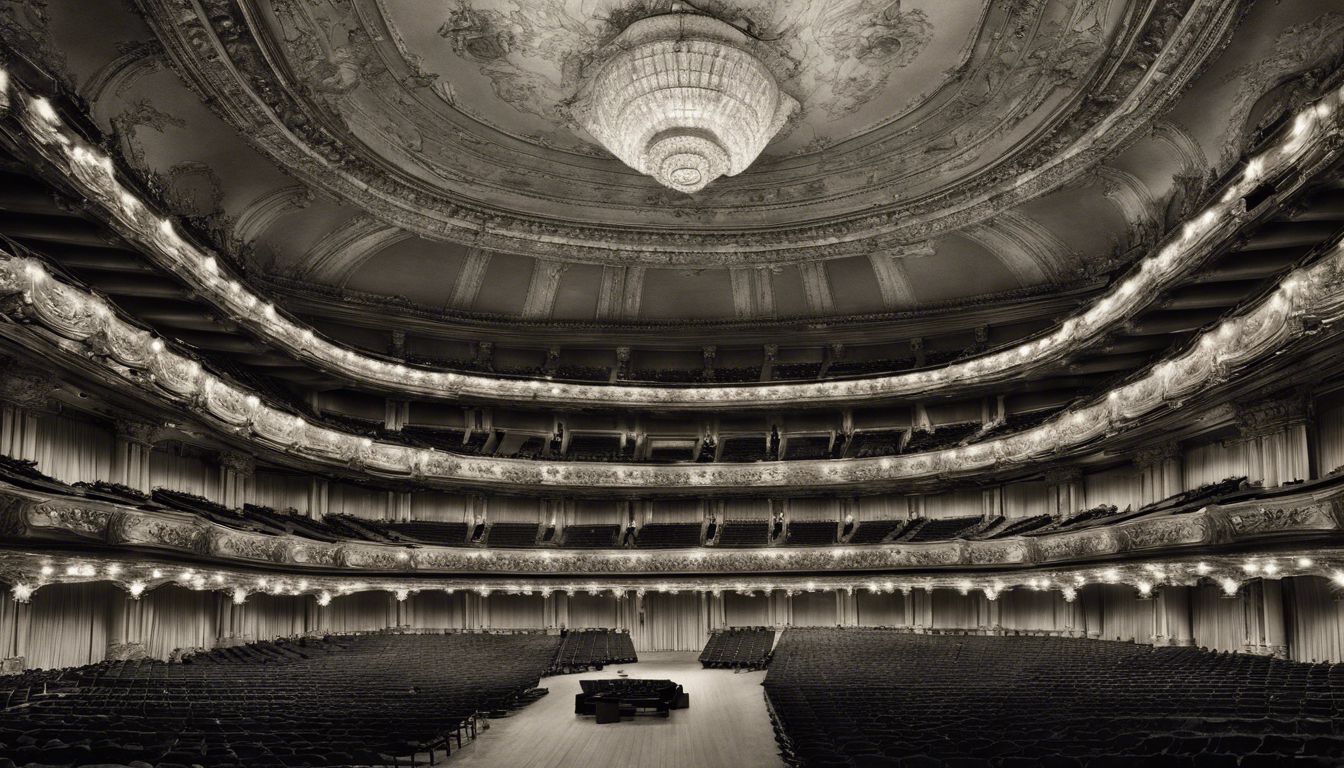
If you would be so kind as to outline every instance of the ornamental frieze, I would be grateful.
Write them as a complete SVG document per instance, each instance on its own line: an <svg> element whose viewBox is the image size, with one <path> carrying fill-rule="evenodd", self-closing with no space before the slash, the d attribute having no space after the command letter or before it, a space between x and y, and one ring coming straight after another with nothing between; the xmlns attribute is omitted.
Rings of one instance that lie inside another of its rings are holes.
<svg viewBox="0 0 1344 768"><path fill-rule="evenodd" d="M1180 515L1182 516L1142 521L1120 526L1117 532L1125 542L1127 551L1204 543L1208 540L1210 531L1207 520L1202 516Z"/></svg>
<svg viewBox="0 0 1344 768"><path fill-rule="evenodd" d="M1329 503L1324 502L1302 506L1262 507L1251 509L1243 509L1228 513L1226 517L1227 522L1234 534L1240 536L1255 534L1311 530L1332 530L1337 528L1337 524L1332 515Z"/></svg>

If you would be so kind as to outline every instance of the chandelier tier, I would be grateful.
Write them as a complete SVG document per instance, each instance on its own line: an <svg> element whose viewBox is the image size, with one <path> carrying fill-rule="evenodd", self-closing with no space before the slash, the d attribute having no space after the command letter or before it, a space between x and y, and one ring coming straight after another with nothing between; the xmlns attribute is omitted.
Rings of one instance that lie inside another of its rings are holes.
<svg viewBox="0 0 1344 768"><path fill-rule="evenodd" d="M628 26L600 52L577 102L576 115L586 131L629 166L680 192L695 193L720 176L738 174L751 164L798 107L797 101L780 89L772 73L751 51L757 42L732 25L699 13L677 12L642 19Z"/></svg>

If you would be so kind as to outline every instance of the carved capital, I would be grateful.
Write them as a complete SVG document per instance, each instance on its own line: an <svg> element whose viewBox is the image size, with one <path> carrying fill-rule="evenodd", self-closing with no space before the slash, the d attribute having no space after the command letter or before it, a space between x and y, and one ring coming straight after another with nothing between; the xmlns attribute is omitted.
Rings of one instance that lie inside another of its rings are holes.
<svg viewBox="0 0 1344 768"><path fill-rule="evenodd" d="M129 419L118 419L115 423L116 436L120 439L149 448L163 439L164 428L159 424Z"/></svg>
<svg viewBox="0 0 1344 768"><path fill-rule="evenodd" d="M55 375L51 372L31 367L11 356L0 356L0 402L26 408L37 409L45 408L49 397L58 385Z"/></svg>
<svg viewBox="0 0 1344 768"><path fill-rule="evenodd" d="M1305 423L1308 417L1308 401L1304 393L1295 392L1284 396L1269 398L1252 402L1236 404L1236 418L1239 430L1243 438L1249 439L1273 434L1293 425Z"/></svg>
<svg viewBox="0 0 1344 768"><path fill-rule="evenodd" d="M240 477L250 477L254 475L256 470L256 458L250 454L239 452L229 451L218 454L218 460L222 468L233 472Z"/></svg>
<svg viewBox="0 0 1344 768"><path fill-rule="evenodd" d="M1060 467L1048 470L1044 473L1043 478L1048 485L1062 485L1080 481L1082 478L1082 470L1078 467Z"/></svg>

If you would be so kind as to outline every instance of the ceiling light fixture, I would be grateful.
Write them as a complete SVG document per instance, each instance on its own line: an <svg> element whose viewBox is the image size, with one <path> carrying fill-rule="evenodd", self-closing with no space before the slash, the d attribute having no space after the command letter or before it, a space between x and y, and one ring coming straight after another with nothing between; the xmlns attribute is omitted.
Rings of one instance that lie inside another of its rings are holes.
<svg viewBox="0 0 1344 768"><path fill-rule="evenodd" d="M695 193L720 176L738 174L751 164L799 106L796 100L780 89L772 73L752 51L757 41L735 27L708 15L688 11L676 3L671 13L648 17L632 23L600 51L576 100L574 113L579 122L599 142L629 166L680 192Z"/></svg>

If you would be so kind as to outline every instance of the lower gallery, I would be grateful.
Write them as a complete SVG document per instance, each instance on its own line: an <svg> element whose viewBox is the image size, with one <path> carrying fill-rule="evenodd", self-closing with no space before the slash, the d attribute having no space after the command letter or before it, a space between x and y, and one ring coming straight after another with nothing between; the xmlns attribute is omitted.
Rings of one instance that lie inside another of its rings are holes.
<svg viewBox="0 0 1344 768"><path fill-rule="evenodd" d="M1110 768L1249 768L1344 764L1344 0L714 0L457 0L85 0L76 4L0 0L0 767L455 766L487 768Z"/></svg>

